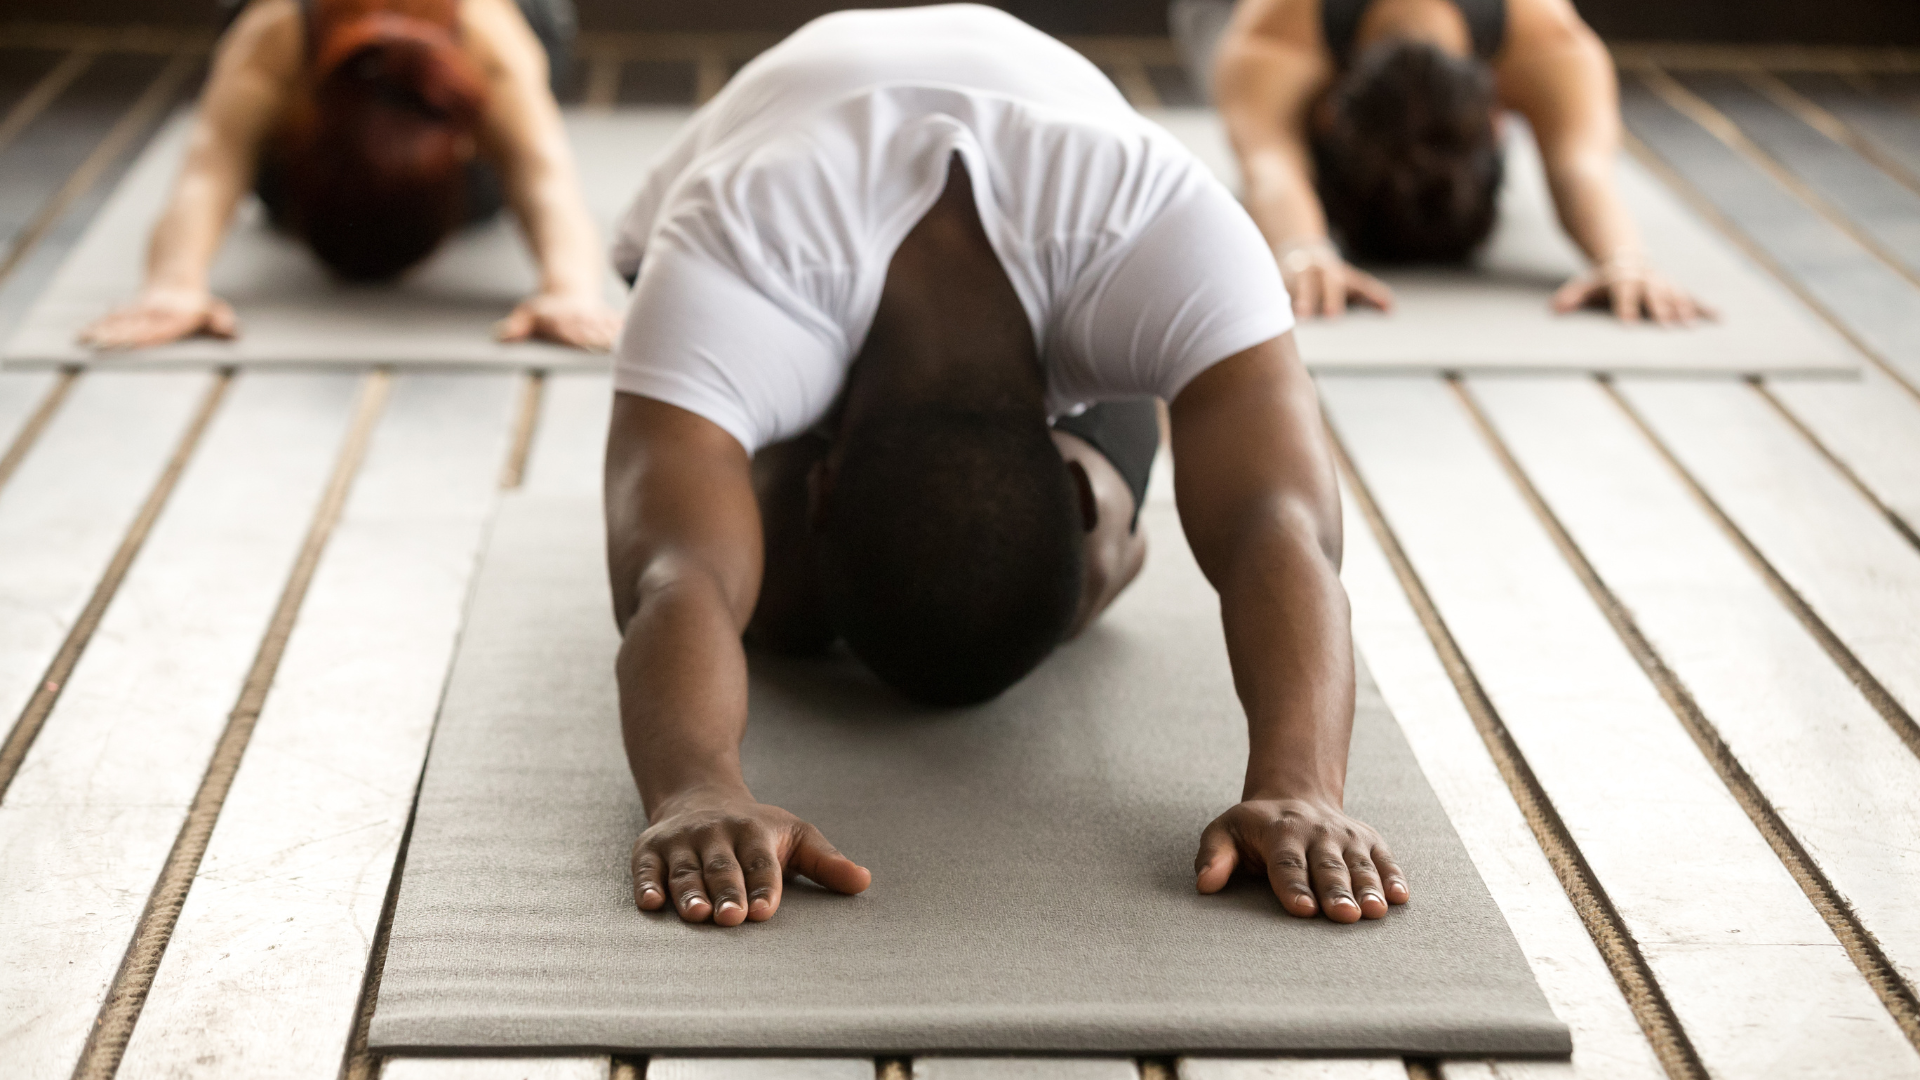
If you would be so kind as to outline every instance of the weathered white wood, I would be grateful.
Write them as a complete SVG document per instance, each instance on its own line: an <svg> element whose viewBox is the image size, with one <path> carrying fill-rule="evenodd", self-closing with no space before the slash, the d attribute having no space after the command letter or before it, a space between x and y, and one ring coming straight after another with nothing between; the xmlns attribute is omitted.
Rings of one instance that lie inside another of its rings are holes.
<svg viewBox="0 0 1920 1080"><path fill-rule="evenodd" d="M1138 1080L1139 1070L1134 1061L1124 1058L1096 1058L944 1057L914 1057L912 1064L912 1080Z"/></svg>
<svg viewBox="0 0 1920 1080"><path fill-rule="evenodd" d="M1403 1061L1398 1058L1271 1058L1265 1059L1188 1057L1178 1061L1178 1080L1406 1080L1408 1074Z"/></svg>
<svg viewBox="0 0 1920 1080"><path fill-rule="evenodd" d="M396 1057L385 1060L380 1075L382 1080L609 1080L612 1060L607 1056L558 1058L548 1057L463 1058L459 1057Z"/></svg>
<svg viewBox="0 0 1920 1080"><path fill-rule="evenodd" d="M1879 502L1901 518L1911 530L1920 534L1920 400L1876 368L1866 368L1859 382L1788 380L1768 383L1768 391L1840 461Z"/></svg>
<svg viewBox="0 0 1920 1080"><path fill-rule="evenodd" d="M1508 1061L1494 1062L1472 1061L1441 1061L1439 1069L1441 1080L1573 1080L1579 1073L1575 1064L1567 1062L1545 1061Z"/></svg>
<svg viewBox="0 0 1920 1080"><path fill-rule="evenodd" d="M83 378L0 492L0 728L11 728L89 597L208 389L210 375L185 373L141 373Z"/></svg>
<svg viewBox="0 0 1920 1080"><path fill-rule="evenodd" d="M645 1075L646 1080L873 1080L876 1073L875 1061L869 1058L758 1058L654 1057L648 1063Z"/></svg>
<svg viewBox="0 0 1920 1080"><path fill-rule="evenodd" d="M597 497L601 494L606 436L612 404L611 378L607 375L587 373L554 373L546 377L539 422L528 458L524 489L544 495L580 495Z"/></svg>
<svg viewBox="0 0 1920 1080"><path fill-rule="evenodd" d="M0 808L0 969L34 976L0 980L0 1054L19 1075L60 1075L72 1069L233 707L306 533L347 424L356 380L351 377L302 375L239 380L111 604Z"/></svg>
<svg viewBox="0 0 1920 1080"><path fill-rule="evenodd" d="M336 1077L352 1031L370 948L410 808L507 443L516 382L505 374L400 376L311 585L269 696L120 1067L118 1077Z"/></svg>
<svg viewBox="0 0 1920 1080"><path fill-rule="evenodd" d="M1351 494L1345 500L1345 550L1341 575L1351 602L1355 643L1479 871L1526 955L1535 976L1558 1017L1571 1028L1573 1040L1572 1074L1584 1080L1663 1080L1665 1075L1612 975L1551 868L1459 698L1454 685Z"/></svg>
<svg viewBox="0 0 1920 1080"><path fill-rule="evenodd" d="M1648 380L1619 382L1621 392L1725 513L1846 646L1914 716L1920 710L1920 553L1753 389L1735 384L1718 386Z"/></svg>
<svg viewBox="0 0 1920 1080"><path fill-rule="evenodd" d="M1920 920L1915 917L1920 875L1920 764L1706 514L1624 414L1592 383L1474 380L1473 392L1537 489L1611 591L1630 609L1637 624L1821 871L1850 903L1907 981L1920 981Z"/></svg>
<svg viewBox="0 0 1920 1080"><path fill-rule="evenodd" d="M1920 1077L1920 1060L1806 898L1720 782L1588 596L1443 384L1436 379L1323 379L1322 393L1366 481L1501 718L1643 954L1702 1060L1716 1076Z"/></svg>
<svg viewBox="0 0 1920 1080"><path fill-rule="evenodd" d="M21 427L33 413L58 377L50 372L26 372L0 371L0 454L4 454L11 446Z"/></svg>

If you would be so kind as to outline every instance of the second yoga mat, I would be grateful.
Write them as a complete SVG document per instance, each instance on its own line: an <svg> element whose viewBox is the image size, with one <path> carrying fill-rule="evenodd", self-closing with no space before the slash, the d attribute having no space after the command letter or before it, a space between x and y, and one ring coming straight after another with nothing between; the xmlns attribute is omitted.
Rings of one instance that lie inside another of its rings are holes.
<svg viewBox="0 0 1920 1080"><path fill-rule="evenodd" d="M600 512L592 501L509 495L483 565L424 780L370 1033L376 1052L599 1048L632 1051L910 1053L937 1051L1116 1053L1211 1051L1563 1056L1571 1045L1372 683L1363 676L1347 806L1386 835L1411 878L1416 898L1383 921L1349 926L1285 916L1263 881L1244 880L1217 897L1194 893L1191 864L1201 827L1238 797L1246 747L1243 715L1233 693L1214 598L1187 550L1168 500L1152 500L1141 519L1154 547L1145 574L1101 621L998 700L974 709L932 713L902 704L850 661L754 662L751 723L742 758L756 796L802 815L875 874L868 893L847 898L795 883L774 920L728 931L635 910L627 855L645 821L620 746Z"/></svg>

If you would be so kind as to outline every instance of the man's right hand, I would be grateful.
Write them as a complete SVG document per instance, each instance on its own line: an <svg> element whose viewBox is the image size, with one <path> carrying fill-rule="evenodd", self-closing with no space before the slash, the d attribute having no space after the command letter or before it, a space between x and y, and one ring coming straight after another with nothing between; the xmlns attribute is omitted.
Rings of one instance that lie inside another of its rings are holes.
<svg viewBox="0 0 1920 1080"><path fill-rule="evenodd" d="M683 920L729 926L772 918L779 907L786 873L800 874L833 891L854 895L867 889L872 874L837 851L814 826L777 807L758 803L745 791L725 794L699 793L664 801L654 813L652 825L637 839L632 852L633 893L641 911L657 911L670 902Z"/></svg>
<svg viewBox="0 0 1920 1080"><path fill-rule="evenodd" d="M1343 315L1350 304L1366 304L1389 312L1393 304L1392 290L1377 278L1346 263L1331 243L1324 239L1284 244L1276 252L1284 283L1291 298L1296 317L1303 319L1319 316L1336 317Z"/></svg>
<svg viewBox="0 0 1920 1080"><path fill-rule="evenodd" d="M200 334L231 340L238 332L238 322L232 308L225 302L203 290L179 289L149 289L136 302L111 312L82 330L78 338L82 344L98 349L130 349L156 346Z"/></svg>

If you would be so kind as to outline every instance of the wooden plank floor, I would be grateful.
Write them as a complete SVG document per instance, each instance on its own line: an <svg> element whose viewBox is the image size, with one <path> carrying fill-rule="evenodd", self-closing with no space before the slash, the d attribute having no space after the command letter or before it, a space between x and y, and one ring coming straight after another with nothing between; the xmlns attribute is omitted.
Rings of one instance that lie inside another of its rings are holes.
<svg viewBox="0 0 1920 1080"><path fill-rule="evenodd" d="M1021 1080L1604 1080L1920 1076L1920 311L1920 56L1893 51L1644 48L1620 51L1635 152L1864 351L1869 367L1859 381L1688 382L1554 378L1343 377L1321 383L1342 456L1355 639L1556 1010L1575 1031L1571 1062L1206 1057L1168 1059L862 1058L371 1057L363 1050L413 799L475 562L503 488L594 493L610 392L605 376L520 374L0 373L0 1073L10 1077L388 1077L394 1080ZM0 29L0 334L32 299L160 116L192 90L205 36L11 25ZM565 96L587 107L703 100L768 40L740 35L609 35L585 39ZM1165 41L1076 40L1143 109L1196 104Z"/></svg>

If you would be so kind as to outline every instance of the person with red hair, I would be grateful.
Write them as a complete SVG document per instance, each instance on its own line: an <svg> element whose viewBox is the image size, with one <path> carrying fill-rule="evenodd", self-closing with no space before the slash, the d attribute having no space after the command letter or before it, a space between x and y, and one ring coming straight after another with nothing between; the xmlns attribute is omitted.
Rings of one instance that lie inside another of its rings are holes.
<svg viewBox="0 0 1920 1080"><path fill-rule="evenodd" d="M300 237L336 276L356 283L393 279L428 256L450 232L510 206L539 266L539 287L495 328L501 340L539 338L594 351L610 348L619 318L605 303L603 254L579 190L573 157L549 83L573 27L566 0L251 0L238 10L219 46L193 129L185 166L150 243L145 284L137 300L85 328L81 340L100 349L150 346L197 334L231 337L239 330L233 310L209 291L209 272L234 209L249 187L258 192L274 224Z"/></svg>

